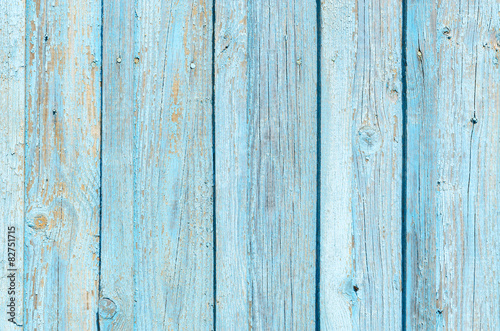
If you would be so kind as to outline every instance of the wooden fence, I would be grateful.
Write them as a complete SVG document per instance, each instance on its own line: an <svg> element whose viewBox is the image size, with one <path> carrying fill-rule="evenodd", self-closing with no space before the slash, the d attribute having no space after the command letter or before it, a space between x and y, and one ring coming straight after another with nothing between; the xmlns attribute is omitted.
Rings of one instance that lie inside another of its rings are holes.
<svg viewBox="0 0 500 331"><path fill-rule="evenodd" d="M500 2L493 0L0 0L0 199L1 330L474 330L500 330Z"/></svg>

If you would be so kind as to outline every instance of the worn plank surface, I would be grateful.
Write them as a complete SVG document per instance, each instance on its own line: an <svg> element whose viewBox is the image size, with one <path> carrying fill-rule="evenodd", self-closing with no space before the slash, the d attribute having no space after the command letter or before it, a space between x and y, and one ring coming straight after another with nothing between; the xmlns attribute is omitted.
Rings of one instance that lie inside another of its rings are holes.
<svg viewBox="0 0 500 331"><path fill-rule="evenodd" d="M105 0L103 4L103 53L102 74L103 78L102 97L102 174L101 249L99 323L102 330L133 330L134 320L134 216L133 212L134 198L134 178L133 159L134 137L134 92L133 88L134 52L134 24L133 1L127 0Z"/></svg>
<svg viewBox="0 0 500 331"><path fill-rule="evenodd" d="M215 64L215 108L216 188L216 271L217 279L216 302L217 328L223 330L260 329L313 329L315 324L316 160L316 61L316 1L216 1Z"/></svg>
<svg viewBox="0 0 500 331"><path fill-rule="evenodd" d="M402 14L400 1L367 1L324 1L322 7L322 34L321 57L322 72L321 155L321 260L320 308L321 328L327 330L353 329L358 330L401 329L401 184L402 162L401 43L401 24Z"/></svg>
<svg viewBox="0 0 500 331"><path fill-rule="evenodd" d="M8 1L4 0L0 2L0 150L2 154L0 158L0 209L1 224L0 231L0 247L2 251L0 255L0 305L2 309L2 315L0 319L0 330L10 331L22 329L23 319L23 275L24 211L24 146L25 110L25 0Z"/></svg>
<svg viewBox="0 0 500 331"><path fill-rule="evenodd" d="M408 5L408 183L408 236L407 327L415 329L440 329L497 330L500 325L500 261L500 253L498 216L500 167L498 155L500 130L499 115L500 104L499 87L500 32L499 3L495 0L478 2L462 1L412 1Z"/></svg>
<svg viewBox="0 0 500 331"><path fill-rule="evenodd" d="M499 1L433 0L289 0L60 0L56 1L0 0L0 182L2 226L0 230L0 303L4 309L0 330L313 330L458 330L496 330L500 328L500 157L500 5ZM9 227L16 227L15 323L9 322Z"/></svg>
<svg viewBox="0 0 500 331"><path fill-rule="evenodd" d="M26 167L25 288L25 302L27 311L24 318L25 330L97 330L96 322L98 291L100 164L100 109L101 1L62 1L28 1L26 10L27 18L27 72L26 77L27 87Z"/></svg>
<svg viewBox="0 0 500 331"><path fill-rule="evenodd" d="M322 330L352 330L354 323L353 309L356 304L356 295L353 289L353 261L354 248L353 231L354 221L352 201L356 194L354 187L353 129L353 86L357 61L358 17L356 10L358 1L343 1L323 1L321 8L321 88L321 138L320 217L321 223L320 248L320 325Z"/></svg>
<svg viewBox="0 0 500 331"><path fill-rule="evenodd" d="M135 230L135 323L138 330L166 330L170 329L207 330L213 327L213 226L212 101L212 2L203 0L175 1L161 0L140 0L136 2L135 55L138 60L135 70L135 109L137 113L135 152L135 202L134 206Z"/></svg>

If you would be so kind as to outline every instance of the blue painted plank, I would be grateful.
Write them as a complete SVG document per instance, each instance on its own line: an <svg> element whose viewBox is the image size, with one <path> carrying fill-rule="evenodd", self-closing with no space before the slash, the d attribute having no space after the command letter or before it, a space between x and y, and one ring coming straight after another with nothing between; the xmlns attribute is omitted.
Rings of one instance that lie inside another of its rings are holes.
<svg viewBox="0 0 500 331"><path fill-rule="evenodd" d="M133 216L134 196L133 152L134 144L134 124L135 116L134 109L133 72L136 61L134 55L134 2L130 0L104 0L103 5L103 72L102 137L102 171L101 248L99 322L101 330L132 330L134 326L134 220Z"/></svg>
<svg viewBox="0 0 500 331"><path fill-rule="evenodd" d="M213 222L212 105L211 101L212 89L212 2L203 0L176 1L166 0L137 0L135 4L135 39L134 56L138 58L134 74L134 99L137 116L134 153L135 193L134 213L135 277L135 327L139 330L168 330L173 329L208 330L213 328Z"/></svg>
<svg viewBox="0 0 500 331"><path fill-rule="evenodd" d="M26 127L26 166L25 185L26 195L25 222L25 309L24 325L26 330L96 330L98 291L100 164L101 36L101 2L96 0L61 1L28 1L26 9L27 62L26 87L27 116Z"/></svg>
<svg viewBox="0 0 500 331"><path fill-rule="evenodd" d="M323 1L321 9L321 137L320 218L321 222L320 251L320 326L322 330L354 330L355 317L353 308L359 307L354 286L359 287L354 280L354 247L360 243L354 241L353 234L355 218L353 212L353 197L362 192L356 192L354 184L354 162L353 129L357 124L353 122L353 86L355 82L355 70L357 62L362 67L364 58L357 59L357 49L358 29L363 27L364 21L360 20L357 14L357 1L339 1Z"/></svg>
<svg viewBox="0 0 500 331"><path fill-rule="evenodd" d="M0 159L0 215L1 219L0 236L0 248L2 252L0 256L0 305L2 309L2 314L0 320L0 329L5 331L22 330L23 318L23 282L24 216L24 143L25 121L25 0L1 0L0 5L0 149L2 153Z"/></svg>
<svg viewBox="0 0 500 331"><path fill-rule="evenodd" d="M316 1L236 1L216 0L215 89L216 207L216 271L217 279L216 304L217 328L224 330L267 329L287 329L310 330L315 326L316 202L316 181L317 157L316 150L317 102Z"/></svg>
<svg viewBox="0 0 500 331"><path fill-rule="evenodd" d="M402 262L401 258L402 174L402 119L401 34L402 8L399 1L367 1L327 1L322 4L322 16L321 75L322 79L321 140L321 231L320 311L321 328L325 330L400 330L402 326Z"/></svg>
<svg viewBox="0 0 500 331"><path fill-rule="evenodd" d="M497 330L500 324L500 254L498 214L500 166L498 155L500 148L499 90L500 86L499 62L500 42L500 6L496 0L478 2L462 1L418 1L411 0L408 4L408 207L407 314L407 328L441 330L446 329Z"/></svg>

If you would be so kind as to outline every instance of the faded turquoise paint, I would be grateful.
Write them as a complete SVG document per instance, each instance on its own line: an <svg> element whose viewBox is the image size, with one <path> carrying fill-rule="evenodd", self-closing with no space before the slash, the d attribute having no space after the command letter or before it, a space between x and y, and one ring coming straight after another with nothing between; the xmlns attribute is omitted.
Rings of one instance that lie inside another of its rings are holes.
<svg viewBox="0 0 500 331"><path fill-rule="evenodd" d="M24 300L25 304L24 327L28 330L97 330L95 321L99 291L99 265L100 163L101 67L101 4L99 0L77 1L60 0L56 2L26 1L26 99L25 184L26 203L25 208L25 269Z"/></svg>
<svg viewBox="0 0 500 331"><path fill-rule="evenodd" d="M216 267L217 283L216 304L217 327L223 330L267 329L278 330L312 330L315 324L316 203L317 137L317 52L316 1L271 0L267 2L247 0L235 1L216 1L215 68L215 146L216 172Z"/></svg>
<svg viewBox="0 0 500 331"><path fill-rule="evenodd" d="M324 2L322 9L322 37L321 178L321 281L320 288L321 310L321 328L327 330L343 330L347 329L364 330L402 330L402 261L401 232L402 154L403 148L402 129L402 41L402 8L399 0L389 0L382 2L369 0L357 1L336 0Z"/></svg>
<svg viewBox="0 0 500 331"><path fill-rule="evenodd" d="M500 58L500 3L495 0L477 2L463 1L410 0L408 4L407 52L408 56L408 180L407 223L408 227L406 325L411 329L454 330L458 329L477 330L498 330L500 326L500 247L499 239L500 165L498 154L500 150L500 75L498 62Z"/></svg>
<svg viewBox="0 0 500 331"><path fill-rule="evenodd" d="M23 318L23 288L24 268L23 264L24 230L23 222L24 206L24 170L25 96L25 1L21 0L12 1L8 0L1 0L0 5L0 148L1 153L0 162L0 215L1 222L0 233L0 290L0 305L2 313L0 320L0 330L7 331L22 330ZM17 269L16 273L8 269ZM10 315L12 308L15 315ZM15 298L13 303L10 298ZM8 321L12 318L13 323Z"/></svg>
<svg viewBox="0 0 500 331"><path fill-rule="evenodd" d="M103 46L102 127L102 167L101 246L99 322L101 330L133 330L134 316L134 278L134 177L133 160L134 138L134 123L135 119L133 94L134 44L134 23L133 2L129 0L104 0L103 5L103 42Z"/></svg>
<svg viewBox="0 0 500 331"><path fill-rule="evenodd" d="M409 0L406 7L400 1L224 0L70 0L48 1L0 0L0 150L1 225L0 250L7 246L7 226L16 225L18 276L16 284L17 326L1 316L0 330L211 330L256 329L337 330L420 329L500 329L500 230L498 222L500 197L500 21L498 1ZM0 282L0 303L6 307L8 282ZM3 279L8 274L6 250L0 258ZM406 228L402 228L401 215L406 215ZM402 73L406 57L406 78Z"/></svg>
<svg viewBox="0 0 500 331"><path fill-rule="evenodd" d="M134 239L135 247L135 327L139 330L168 330L172 329L209 330L213 327L213 244L212 240L213 212L212 117L212 9L211 0L169 1L138 0L135 4L135 55L138 59L134 74L134 99L137 116L134 156L135 190L134 217L135 225Z"/></svg>
<svg viewBox="0 0 500 331"><path fill-rule="evenodd" d="M100 325L104 329L209 329L213 328L212 311L213 293L212 202L212 89L211 53L212 3L203 1L188 1L176 3L168 1L105 1L104 9L103 130L103 182Z"/></svg>

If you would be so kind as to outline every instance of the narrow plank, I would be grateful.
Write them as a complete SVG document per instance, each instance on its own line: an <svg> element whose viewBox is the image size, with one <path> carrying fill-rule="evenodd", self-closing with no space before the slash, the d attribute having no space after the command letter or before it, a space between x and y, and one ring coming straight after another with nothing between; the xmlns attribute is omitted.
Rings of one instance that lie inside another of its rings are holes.
<svg viewBox="0 0 500 331"><path fill-rule="evenodd" d="M134 217L133 213L134 197L133 151L134 143L133 73L134 67L134 25L133 0L104 0L103 5L103 75L102 134L102 177L101 250L99 319L101 330L133 330L134 320Z"/></svg>
<svg viewBox="0 0 500 331"><path fill-rule="evenodd" d="M324 1L321 7L321 28L322 36L321 43L321 136L320 219L321 223L320 246L320 325L322 330L352 330L354 321L353 308L356 303L356 295L353 289L353 273L354 251L353 230L354 220L352 206L353 199L356 195L354 188L353 139L352 135L353 119L353 94L354 75L357 61L356 52L357 48L358 16L356 12L357 1Z"/></svg>
<svg viewBox="0 0 500 331"><path fill-rule="evenodd" d="M27 76L26 180L25 275L25 328L29 330L97 330L99 232L100 150L101 2L96 0L84 1L31 1L27 1Z"/></svg>
<svg viewBox="0 0 500 331"><path fill-rule="evenodd" d="M321 11L322 36L321 55L322 99L321 124L321 237L320 310L321 328L325 330L355 329L360 330L397 330L402 328L401 307L402 284L401 279L401 216L402 132L401 33L402 11L400 1L394 0L380 1L369 0L357 1L335 1L323 1Z"/></svg>
<svg viewBox="0 0 500 331"><path fill-rule="evenodd" d="M0 288L0 305L2 309L2 316L0 320L0 330L10 331L22 329L23 319L23 260L24 238L24 141L25 119L25 0L10 1L0 0L0 142L0 149L2 153L0 160L0 196L4 197L0 201L0 212L2 223L0 230L0 248L2 252L0 256L1 279Z"/></svg>
<svg viewBox="0 0 500 331"><path fill-rule="evenodd" d="M252 328L259 330L278 329L311 330L315 325L316 193L316 148L317 102L316 1L286 1L276 0L262 1L244 0L236 1L216 0L215 65L216 229L216 270L217 280L216 303L217 328L223 330L241 330Z"/></svg>
<svg viewBox="0 0 500 331"><path fill-rule="evenodd" d="M216 327L221 330L242 330L249 329L251 317L250 295L251 289L249 281L251 277L250 263L249 204L248 180L250 166L249 162L248 87L248 43L247 0L215 0L215 39L214 68L215 80L214 85L215 153L216 197L215 201L216 217Z"/></svg>
<svg viewBox="0 0 500 331"><path fill-rule="evenodd" d="M168 0L137 0L136 5L136 56L138 60L135 69L135 107L137 114L134 170L135 174L135 267L136 283L135 323L138 330L167 330L171 329L208 330L213 328L213 215L212 114L212 2L203 0L174 1Z"/></svg>
<svg viewBox="0 0 500 331"><path fill-rule="evenodd" d="M499 4L497 0L475 1L411 1L408 6L408 179L408 230L407 327L413 329L452 330L456 329L489 330L497 329L500 324L500 258L498 211L500 192L500 165L498 159L500 127L499 117L500 101L499 91L500 81L498 62L500 58L500 30Z"/></svg>

